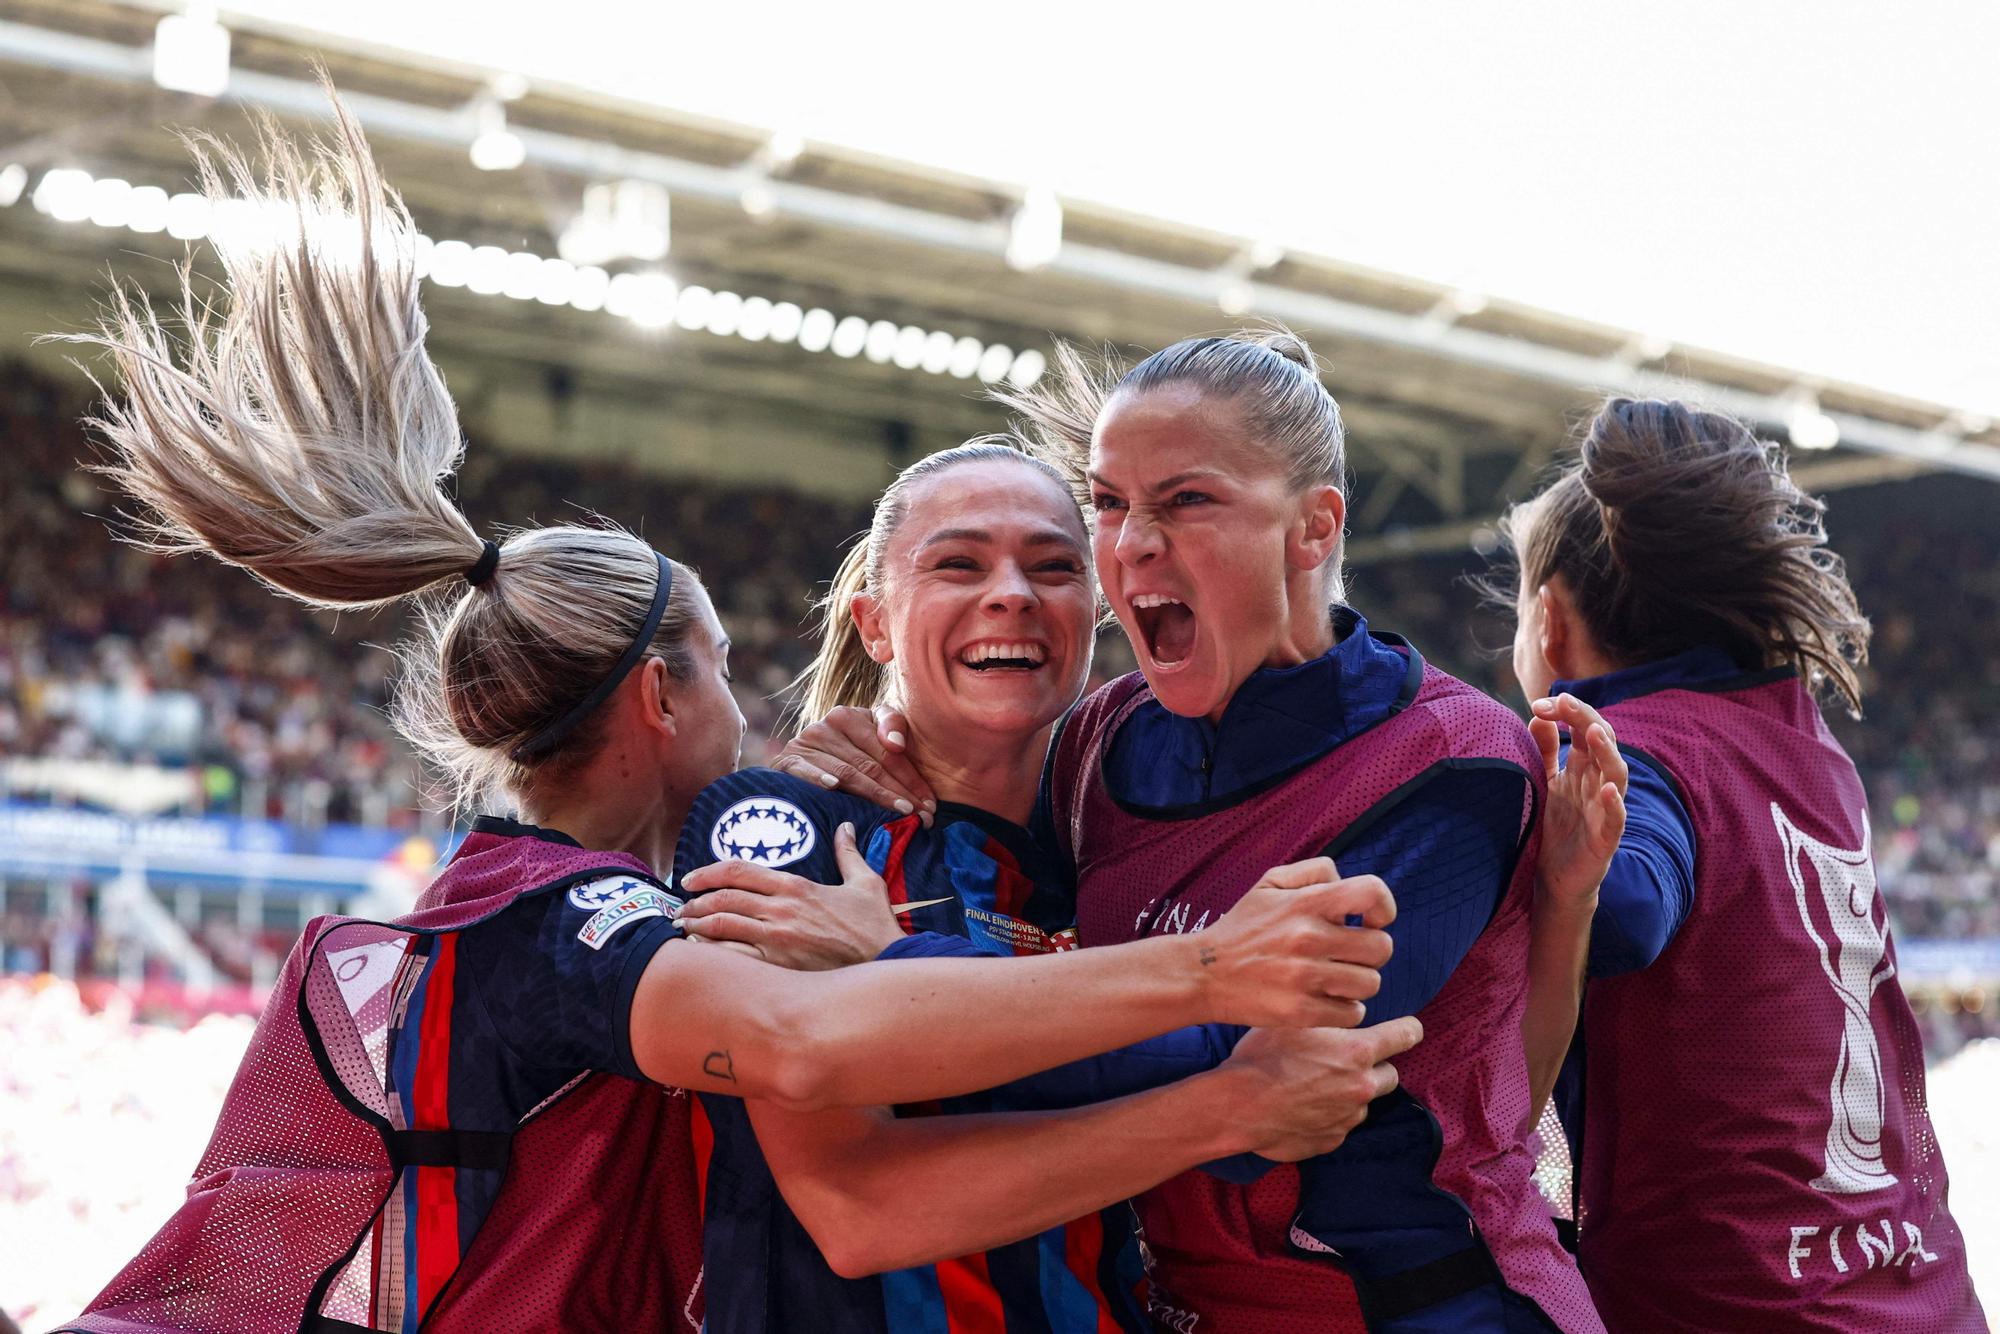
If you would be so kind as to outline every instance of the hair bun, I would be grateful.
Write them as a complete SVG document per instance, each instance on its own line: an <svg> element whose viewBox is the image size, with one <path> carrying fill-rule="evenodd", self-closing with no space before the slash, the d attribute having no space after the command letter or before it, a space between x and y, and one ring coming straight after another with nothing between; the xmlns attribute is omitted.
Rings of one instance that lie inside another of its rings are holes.
<svg viewBox="0 0 2000 1334"><path fill-rule="evenodd" d="M1244 333L1238 336L1242 340L1267 349L1290 361L1316 373L1318 369L1314 355L1305 341L1290 330L1282 328L1267 328Z"/></svg>

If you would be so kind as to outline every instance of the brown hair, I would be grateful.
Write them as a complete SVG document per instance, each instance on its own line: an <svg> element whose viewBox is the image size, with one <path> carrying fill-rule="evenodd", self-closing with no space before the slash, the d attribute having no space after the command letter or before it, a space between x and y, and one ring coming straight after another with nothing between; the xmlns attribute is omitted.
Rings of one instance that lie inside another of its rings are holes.
<svg viewBox="0 0 2000 1334"><path fill-rule="evenodd" d="M851 611L855 596L865 591L879 598L884 586L885 557L889 543L909 513L910 492L918 482L960 465L992 461L1012 462L1037 469L1065 488L1065 478L1049 463L1028 453L1020 440L1004 435L989 435L919 459L899 473L876 501L869 530L853 542L843 559L826 596L817 603L819 649L813 662L792 685L797 694L794 721L802 724L819 720L837 706L872 707L883 699L889 680L888 669L869 655Z"/></svg>
<svg viewBox="0 0 2000 1334"><path fill-rule="evenodd" d="M171 333L144 296L117 290L98 331L74 338L108 350L124 390L90 424L109 448L104 470L146 506L141 541L163 552L207 551L310 606L373 608L419 595L418 636L398 649L404 665L393 713L400 731L444 775L451 804L466 807L572 768L601 744L603 725L587 723L546 755L521 749L607 678L644 625L661 576L651 547L611 524L512 531L495 568L476 590L458 589L487 546L442 490L464 455L454 404L424 348L427 323L418 300L415 228L399 197L382 181L357 123L336 101L332 137L301 147L267 120L260 126L261 175L240 152L211 138L192 141L206 195L219 205L246 198L271 229L217 238L225 276L222 301L196 295L192 270L183 265L177 331ZM677 678L692 675L693 575L677 565L674 591L650 646Z"/></svg>
<svg viewBox="0 0 2000 1334"><path fill-rule="evenodd" d="M1344 425L1337 402L1321 381L1317 360L1302 338L1276 326L1183 340L1150 355L1126 370L1108 351L1093 358L1066 344L1057 344L1052 371L1030 389L995 388L989 395L1018 413L1017 426L1038 455L1058 467L1089 514L1086 474L1092 437L1099 419L1113 395L1181 384L1236 405L1242 415L1246 435L1280 458L1294 492L1318 485L1345 486ZM1341 597L1340 548L1329 560L1332 598Z"/></svg>
<svg viewBox="0 0 2000 1334"><path fill-rule="evenodd" d="M1748 666L1795 665L1813 686L1829 685L1858 712L1862 693L1856 667L1865 661L1870 630L1848 583L1842 559L1826 547L1822 503L1792 483L1780 451L1732 417L1674 401L1611 398L1582 431L1578 456L1542 493L1510 510L1501 527L1530 591L1561 575L1602 652L1622 666L1652 661L1701 644L1720 644Z"/></svg>

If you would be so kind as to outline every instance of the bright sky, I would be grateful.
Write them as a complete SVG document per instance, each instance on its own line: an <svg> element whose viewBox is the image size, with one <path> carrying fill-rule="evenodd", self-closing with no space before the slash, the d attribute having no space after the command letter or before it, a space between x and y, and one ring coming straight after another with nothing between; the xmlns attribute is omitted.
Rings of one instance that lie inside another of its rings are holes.
<svg viewBox="0 0 2000 1334"><path fill-rule="evenodd" d="M1094 3L1090 0L871 0L849 4L701 3L225 0L224 13L245 12L574 84L1009 182L1048 182L1059 192L1490 292L1613 324L2000 415L2000 105L1992 61L2000 46L2000 7L1980 0L1799 0L1390 5L1335 3Z"/></svg>

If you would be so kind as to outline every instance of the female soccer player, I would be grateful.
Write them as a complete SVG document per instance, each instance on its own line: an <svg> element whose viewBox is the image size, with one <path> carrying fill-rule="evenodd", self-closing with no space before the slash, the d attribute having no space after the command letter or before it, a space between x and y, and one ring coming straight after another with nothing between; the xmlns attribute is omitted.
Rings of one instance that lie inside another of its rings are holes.
<svg viewBox="0 0 2000 1334"><path fill-rule="evenodd" d="M1868 631L1838 557L1825 547L1821 503L1795 488L1777 451L1732 418L1674 402L1612 399L1583 432L1579 459L1505 524L1519 569L1514 671L1530 697L1561 691L1600 708L1630 760L1630 824L1571 954L1589 964L1581 1033L1558 1100L1578 1168L1580 1263L1612 1331L1985 1330L1947 1198L1947 1174L1926 1113L1921 1039L1895 975L1895 950L1876 888L1865 792L1813 698L1823 687L1857 710ZM1544 1070L1560 1064L1576 1014L1575 972L1568 988L1538 988L1533 1005L1553 1014L1531 1059Z"/></svg>
<svg viewBox="0 0 2000 1334"><path fill-rule="evenodd" d="M1373 635L1338 599L1341 449L1339 414L1296 339L1272 335L1179 343L1115 381L1100 381L1072 355L1049 391L1013 399L1053 456L1085 483L1096 508L1095 566L1145 671L1090 698L1063 725L1050 772L1056 834L1075 867L1082 944L1204 929L1252 879L1255 858L1326 851L1346 870L1378 870L1398 891L1397 947L1370 1015L1422 1014L1426 1045L1397 1063L1410 1090L1379 1104L1338 1154L1240 1186L1189 1173L1139 1199L1155 1280L1151 1312L1167 1328L1440 1330L1598 1327L1581 1282L1538 1205L1522 1140L1530 1101L1522 1050L1523 969L1545 970L1563 949L1528 948L1528 888L1538 872L1559 890L1537 900L1567 906L1595 885L1618 838L1623 764L1592 710L1567 702L1558 713L1587 737L1582 761L1558 771L1553 725L1540 723L1544 752L1508 712L1429 667L1400 638ZM791 769L892 799L916 797L891 736L873 736L851 716L810 727ZM907 732L907 720L890 714L884 733ZM1554 798L1538 828L1545 776Z"/></svg>
<svg viewBox="0 0 2000 1334"><path fill-rule="evenodd" d="M1528 731L1502 706L1424 663L1416 649L1341 605L1343 424L1304 344L1286 333L1189 339L1148 357L1121 376L1095 376L1073 355L1047 387L1011 396L1043 444L1066 465L1095 508L1094 553L1105 597L1132 641L1143 675L1115 682L1082 704L1065 726L1051 766L1051 800L1058 835L1077 872L1079 937L1086 947L1201 930L1237 900L1253 865L1323 853L1348 873L1374 872L1396 888L1395 950L1370 1016L1419 1015L1427 1040L1397 1063L1403 1084L1334 1154L1242 1184L1186 1173L1138 1199L1163 1321L1241 1330L1599 1330L1586 1288L1538 1201L1524 1144L1530 1100L1520 1032L1545 765Z"/></svg>
<svg viewBox="0 0 2000 1334"><path fill-rule="evenodd" d="M399 708L403 729L470 796L511 798L527 823L482 819L411 916L386 924L323 917L308 925L267 1008L183 1208L74 1326L92 1330L663 1328L700 1320L698 1229L685 1094L660 1086L738 1092L792 1106L880 1104L961 1093L1191 1022L1354 1023L1369 970L1344 961L1387 945L1342 923L1355 898L1337 886L1261 890L1215 941L1022 961L910 960L819 974L786 972L728 949L673 944L678 900L658 876L695 794L733 767L744 725L727 689L727 641L695 575L617 528L553 527L485 543L440 491L462 449L454 407L424 350L410 219L377 174L357 125L342 112L332 142L308 155L271 128L266 178L226 148L202 156L210 197L244 194L275 234L225 239L225 302L198 299L187 280L185 342L122 295L98 341L113 352L127 394L99 424L115 455L110 471L152 510L166 550L206 550L313 606L373 608L430 590ZM1185 1114L1231 1141L1230 1102L1276 1078L1278 1062L1250 1060L1234 1078L1075 1114L1080 1133L1116 1134Z"/></svg>
<svg viewBox="0 0 2000 1334"><path fill-rule="evenodd" d="M1003 442L974 442L912 464L879 500L869 535L848 556L825 607L821 649L807 685L805 712L893 697L907 714L912 760L940 797L932 824L773 770L744 770L706 788L685 821L677 862L690 933L753 943L784 958L1045 955L1069 947L1074 916L1068 879L1029 826L1053 724L1076 702L1090 666L1096 600L1082 515L1056 472ZM1217 1157L1212 1126L1158 1119L1139 1133L1091 1135L1057 1117L1033 1135L965 1137L988 1098L954 1098L938 1109L960 1115L900 1122L885 1112L800 1112L767 1103L705 1096L713 1143L705 1206L710 1331L925 1331L934 1329L1145 1330L1127 1198L1177 1171ZM1276 1156L1295 1158L1332 1147L1369 1101L1394 1085L1392 1067L1369 1068L1410 1043L1414 1020L1361 1034L1257 1035L1237 1052L1292 1050L1300 1082L1288 1094L1307 1106L1323 1097L1352 1110L1333 1133L1304 1138L1265 1108L1245 1105L1241 1132L1276 1142ZM886 899L802 885L838 874L829 843L852 827L889 886ZM921 1161L883 1156L875 1141L888 1132L933 1137ZM1176 1038L1211 1064L1229 1049L1196 1029ZM910 1019L912 1047L950 1040L927 1014ZM1357 902L1390 902L1379 882L1357 879ZM1176 1048L1123 1054L1141 1065L1182 1054ZM1039 1042L1031 1017L1021 1016L1020 1041ZM1088 1082L1071 1077L1072 1103L1088 1099ZM1272 877L1329 873L1284 867ZM869 1164L862 1190L852 1164ZM897 1270L855 1282L841 1276Z"/></svg>

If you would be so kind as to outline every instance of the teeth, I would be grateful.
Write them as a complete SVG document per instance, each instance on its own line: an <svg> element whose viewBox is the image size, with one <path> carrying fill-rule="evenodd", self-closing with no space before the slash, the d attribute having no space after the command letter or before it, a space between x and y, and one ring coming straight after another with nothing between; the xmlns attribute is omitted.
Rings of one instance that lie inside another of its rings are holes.
<svg viewBox="0 0 2000 1334"><path fill-rule="evenodd" d="M1025 660L1038 665L1045 660L1046 650L1042 645L1031 643L1002 643L988 642L970 646L960 653L960 661L968 665L989 660L1002 659Z"/></svg>
<svg viewBox="0 0 2000 1334"><path fill-rule="evenodd" d="M1164 594L1139 594L1131 598L1131 605L1136 609L1144 609L1158 607L1166 605L1185 605L1180 599Z"/></svg>

